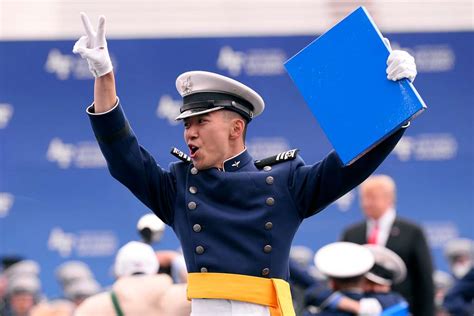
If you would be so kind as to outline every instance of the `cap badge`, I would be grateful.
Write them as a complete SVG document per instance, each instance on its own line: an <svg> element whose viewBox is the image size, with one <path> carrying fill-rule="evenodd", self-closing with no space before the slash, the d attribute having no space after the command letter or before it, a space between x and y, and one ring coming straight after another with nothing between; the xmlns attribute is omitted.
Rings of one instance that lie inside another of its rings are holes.
<svg viewBox="0 0 474 316"><path fill-rule="evenodd" d="M183 95L186 95L192 92L192 87L191 76L186 77L182 82L181 80L181 87Z"/></svg>

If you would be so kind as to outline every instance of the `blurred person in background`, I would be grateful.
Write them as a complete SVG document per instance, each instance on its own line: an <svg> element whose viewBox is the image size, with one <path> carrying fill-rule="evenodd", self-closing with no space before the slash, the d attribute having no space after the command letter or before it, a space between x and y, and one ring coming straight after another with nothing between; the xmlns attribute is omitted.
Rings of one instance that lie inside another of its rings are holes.
<svg viewBox="0 0 474 316"><path fill-rule="evenodd" d="M302 220L317 213L361 182L375 170L395 146L407 126L401 127L350 166L344 166L334 151L320 162L313 165L306 165L294 149L255 163L245 147L245 137L248 123L262 113L265 107L263 99L254 90L230 78L204 71L192 71L181 74L176 81L177 90L183 98L181 113L176 119L184 122L184 138L190 152L189 156L178 150L172 151L180 161L171 165L169 171L161 168L144 148L140 146L124 115L116 93L115 78L105 36L105 18L100 16L97 33L85 14L80 14L87 34L76 42L72 51L86 59L95 78L94 103L87 110L97 139L112 175L126 186L164 222L172 227L180 240L188 270L188 295L192 300L194 316L211 315L216 311L222 315L266 315L279 312L294 315L288 282L288 264L291 242ZM386 70L388 79L394 81L407 78L413 81L416 75L416 68L413 57L406 52L394 50L388 55L387 68L382 64L380 72ZM265 295L261 295L263 289L267 289ZM245 282L249 285L242 289Z"/></svg>
<svg viewBox="0 0 474 316"><path fill-rule="evenodd" d="M41 297L41 287L39 278L34 275L13 275L8 281L8 286L7 290L5 316L29 316L30 312L39 301Z"/></svg>
<svg viewBox="0 0 474 316"><path fill-rule="evenodd" d="M393 251L402 258L407 268L407 276L404 281L393 286L393 290L399 293L408 301L411 313L416 316L434 316L434 288L432 276L433 270L431 255L426 239L422 230L418 225L397 216L395 208L396 196L396 186L392 178L386 175L375 175L370 177L360 185L360 203L366 219L347 228L342 235L342 240L362 244L368 243L384 246Z"/></svg>
<svg viewBox="0 0 474 316"><path fill-rule="evenodd" d="M291 292L293 300L293 305L297 316L302 315L306 307L305 304L305 294L308 288L315 287L317 284L322 286L326 284L326 277L319 272L313 264L314 252L308 247L300 245L295 245L290 248L289 271L289 281L291 288Z"/></svg>
<svg viewBox="0 0 474 316"><path fill-rule="evenodd" d="M22 260L22 258L17 256L3 256L0 261L1 262L0 271L0 316L4 315L6 306L6 295L8 284L8 278L4 271L12 265Z"/></svg>
<svg viewBox="0 0 474 316"><path fill-rule="evenodd" d="M165 225L162 220L155 215L150 213L149 213L140 217L137 223L137 230L143 242L150 245L160 242L164 234L165 229Z"/></svg>
<svg viewBox="0 0 474 316"><path fill-rule="evenodd" d="M445 247L445 253L448 258L453 273L457 279L454 283L453 287L446 293L443 305L446 310L453 315L466 316L474 316L474 241L469 239L462 238L450 241Z"/></svg>
<svg viewBox="0 0 474 316"><path fill-rule="evenodd" d="M184 262L184 258L181 251L167 250L155 251L159 262L160 269L158 273L163 273L167 274L173 278L174 283L187 283L187 271ZM143 242L150 245L160 242L164 234L165 228L165 223L155 215L149 213L149 214L142 215L137 223L137 230Z"/></svg>
<svg viewBox="0 0 474 316"><path fill-rule="evenodd" d="M464 277L472 268L474 261L474 241L470 239L464 238L457 238L459 239L454 239L447 242L444 247L444 254L447 260L452 274L456 279L460 279Z"/></svg>
<svg viewBox="0 0 474 316"><path fill-rule="evenodd" d="M87 298L100 292L101 291L101 287L98 282L94 279L90 278L81 279L67 285L64 289L64 295L66 299L74 303L74 305L78 306Z"/></svg>
<svg viewBox="0 0 474 316"><path fill-rule="evenodd" d="M56 300L48 302L42 302L36 305L30 312L29 316L72 316L76 307L76 305L70 301L66 300Z"/></svg>
<svg viewBox="0 0 474 316"><path fill-rule="evenodd" d="M0 315L3 315L3 312L5 308L6 303L5 300L6 293L8 282L7 277L2 273L4 272L0 272Z"/></svg>
<svg viewBox="0 0 474 316"><path fill-rule="evenodd" d="M406 277L406 266L401 258L394 252L382 246L367 244L363 246L371 251L374 256L375 262L372 268L365 275L363 289L364 287L365 297L369 297L376 298L380 303L384 312L384 315L391 315L393 314L398 316L409 315L407 301L399 294L392 290L392 285L402 282Z"/></svg>
<svg viewBox="0 0 474 316"><path fill-rule="evenodd" d="M141 242L132 241L120 248L116 256L114 268L117 279L110 291L97 294L85 300L76 310L75 316L94 316L98 315L105 316L128 315L153 316L173 316L190 315L190 304L186 298L186 284L173 285L170 277L164 274L157 274L159 264L154 251L149 245Z"/></svg>
<svg viewBox="0 0 474 316"><path fill-rule="evenodd" d="M440 270L436 270L433 275L433 280L435 288L435 300L436 316L445 316L449 315L445 308L443 306L444 298L446 294L452 287L455 280L452 275L444 271Z"/></svg>
<svg viewBox="0 0 474 316"><path fill-rule="evenodd" d="M96 280L89 266L84 262L75 260L71 260L63 263L56 268L55 274L58 281L63 292L63 297L72 302L77 306L85 299L90 296L97 294L100 290L100 285Z"/></svg>
<svg viewBox="0 0 474 316"><path fill-rule="evenodd" d="M336 242L327 245L318 250L314 258L316 266L320 272L327 276L329 288L318 284L308 289L306 297L306 311L303 316L322 315L379 315L382 311L382 305L374 298L369 298L365 297L364 288L364 276L374 265L375 260L373 254L366 248L357 244L346 242Z"/></svg>
<svg viewBox="0 0 474 316"><path fill-rule="evenodd" d="M15 260L9 262L8 267L4 270L3 274L6 280L6 290L4 311L2 315L11 316L18 316L27 315L32 308L41 298L41 283L39 277L40 271L40 267L38 263L32 260L23 260L19 259L19 261Z"/></svg>

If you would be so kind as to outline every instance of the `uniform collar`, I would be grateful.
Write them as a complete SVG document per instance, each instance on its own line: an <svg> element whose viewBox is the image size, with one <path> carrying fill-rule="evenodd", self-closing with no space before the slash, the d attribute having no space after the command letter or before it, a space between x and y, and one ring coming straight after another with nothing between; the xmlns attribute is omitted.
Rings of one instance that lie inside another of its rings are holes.
<svg viewBox="0 0 474 316"><path fill-rule="evenodd" d="M252 161L252 158L248 152L246 148L244 150L235 156L229 158L224 161L223 166L223 171L228 172L233 172L241 169L242 168L251 161Z"/></svg>

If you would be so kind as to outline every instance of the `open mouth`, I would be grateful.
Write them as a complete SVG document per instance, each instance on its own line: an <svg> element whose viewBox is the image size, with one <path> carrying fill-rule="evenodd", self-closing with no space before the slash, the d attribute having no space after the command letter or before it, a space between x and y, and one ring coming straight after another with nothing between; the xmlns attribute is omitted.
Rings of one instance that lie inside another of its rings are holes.
<svg viewBox="0 0 474 316"><path fill-rule="evenodd" d="M189 147L190 153L190 157L193 158L195 157L197 152L199 149L199 147L192 145L187 146Z"/></svg>

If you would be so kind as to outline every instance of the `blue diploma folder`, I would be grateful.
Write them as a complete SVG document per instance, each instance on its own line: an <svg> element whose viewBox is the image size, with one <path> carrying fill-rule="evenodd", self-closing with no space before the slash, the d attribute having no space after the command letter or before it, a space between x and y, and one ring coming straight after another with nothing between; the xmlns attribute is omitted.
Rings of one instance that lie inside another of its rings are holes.
<svg viewBox="0 0 474 316"><path fill-rule="evenodd" d="M386 78L386 61L389 55L389 50L384 44L382 35L364 7L360 7L287 61L284 66L299 90L344 164L350 164L424 110L426 106L414 87L407 79L394 82Z"/></svg>

